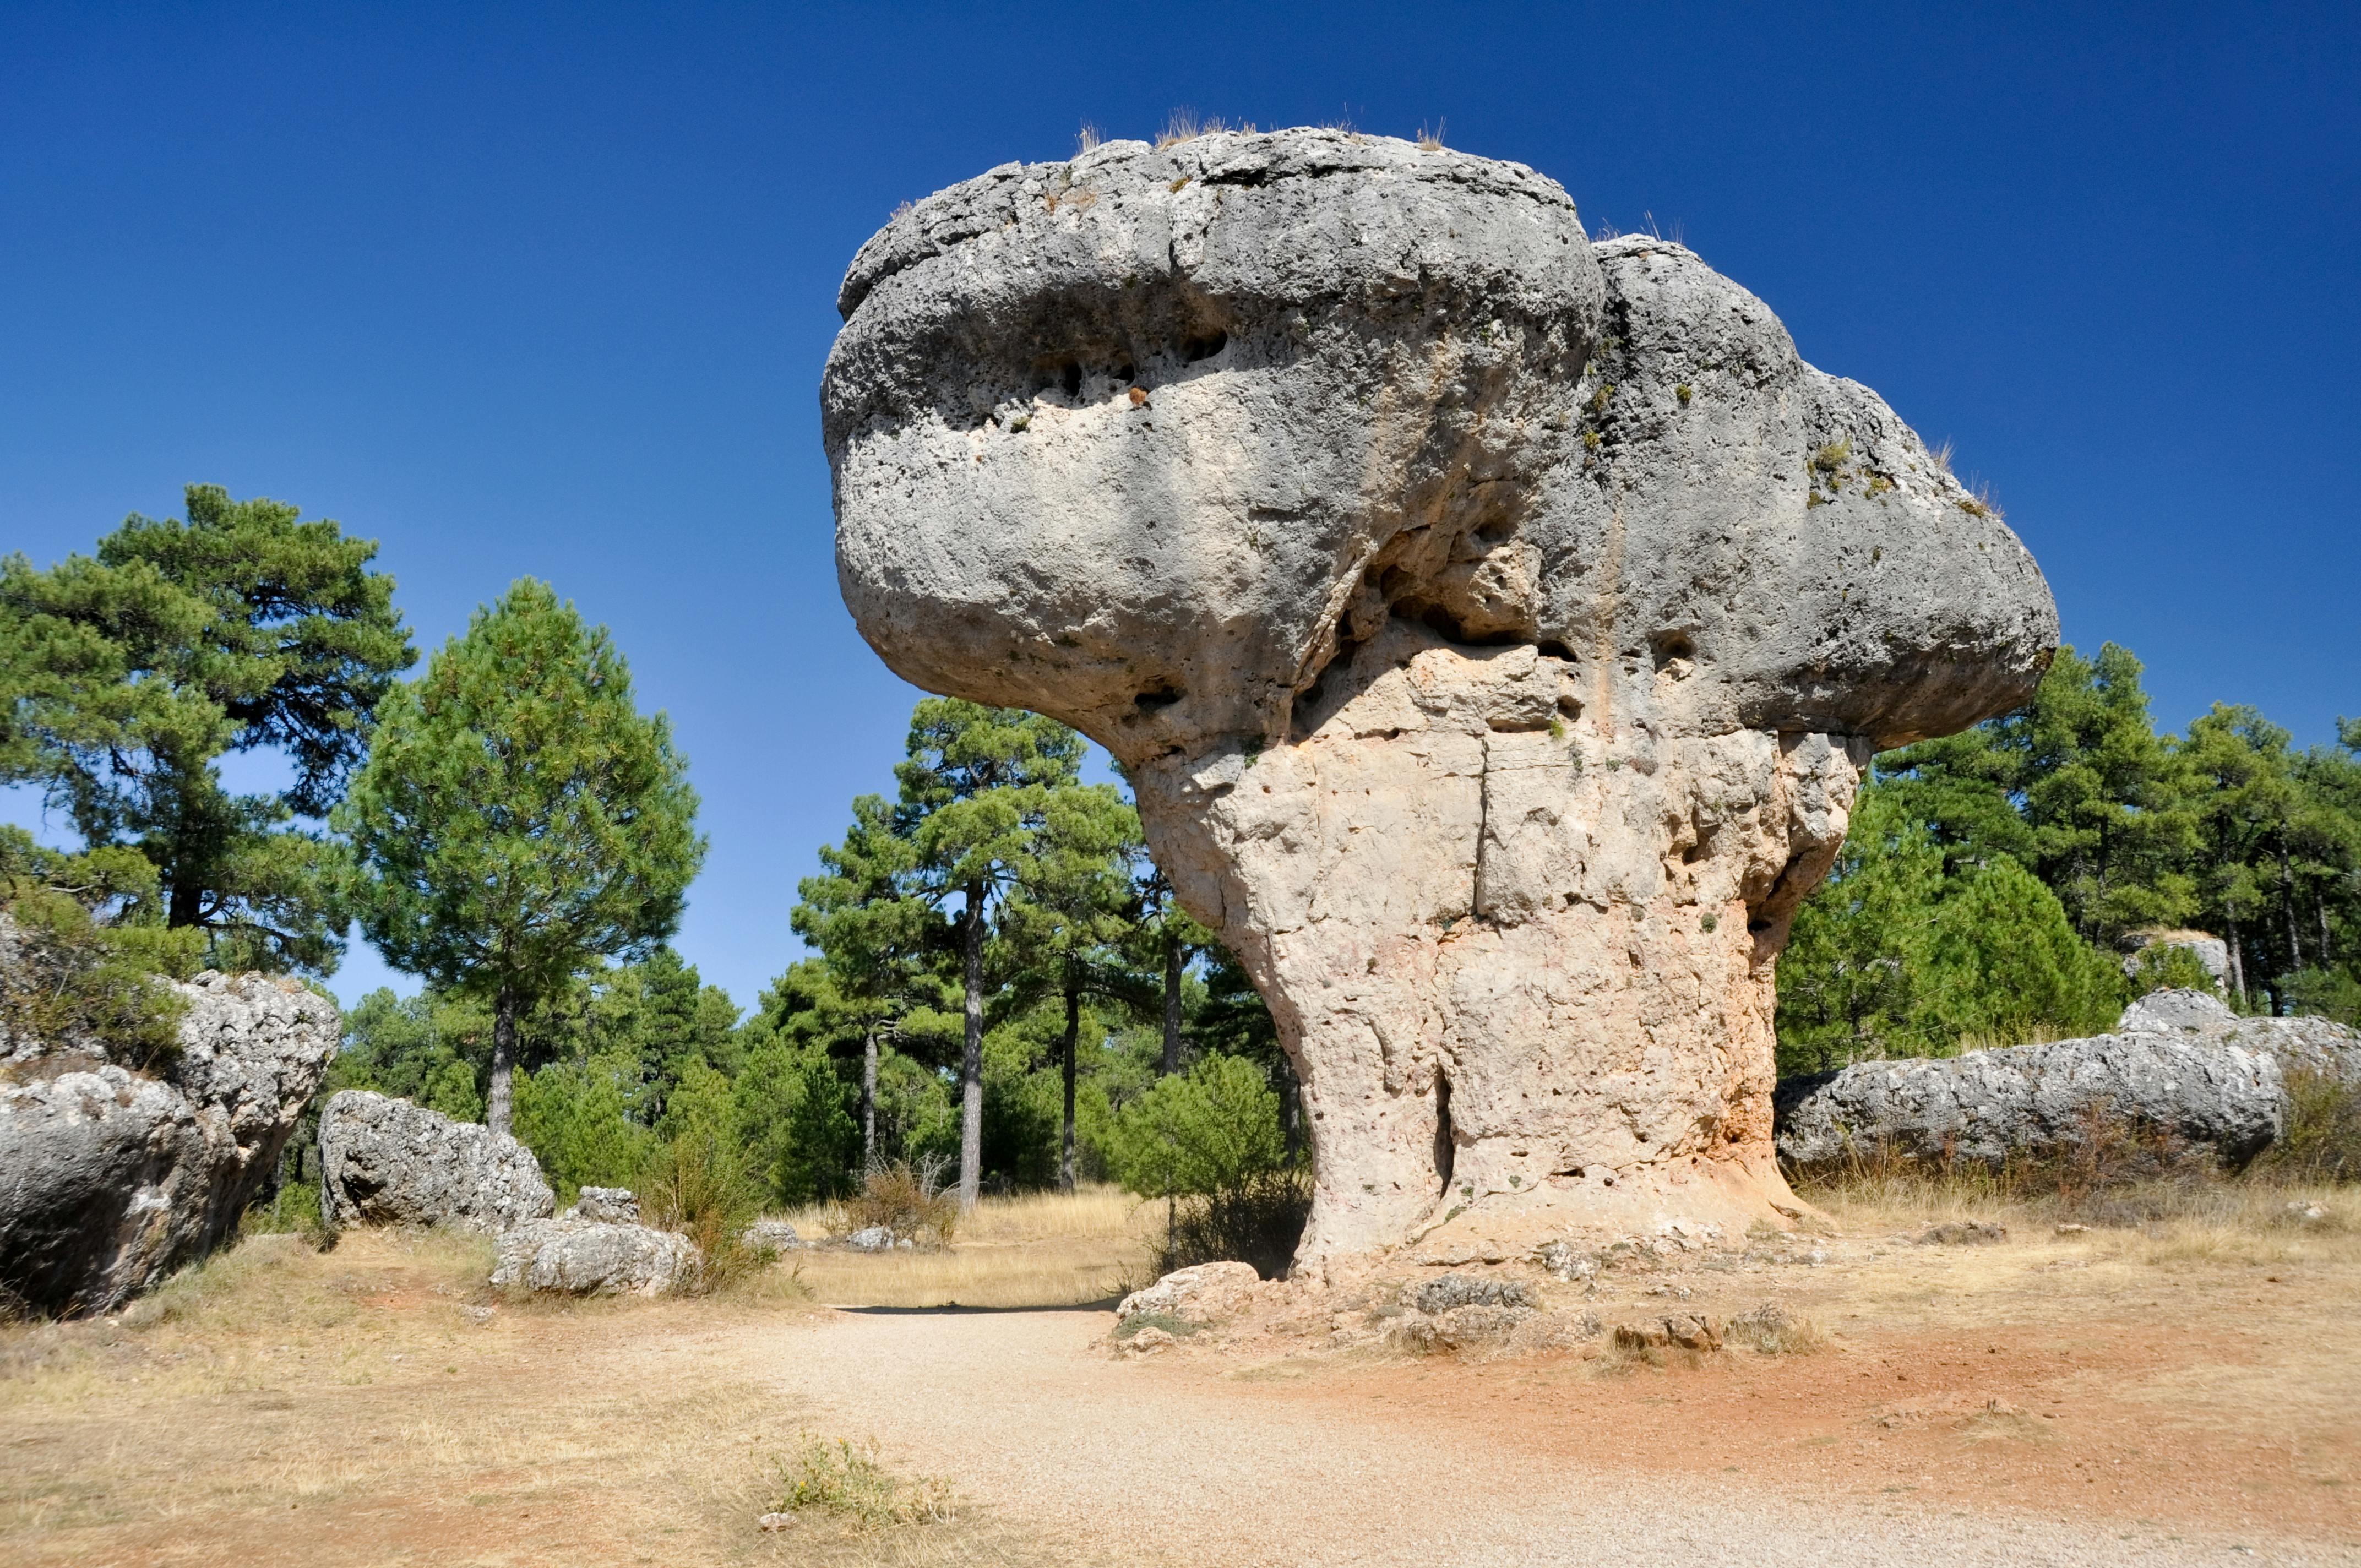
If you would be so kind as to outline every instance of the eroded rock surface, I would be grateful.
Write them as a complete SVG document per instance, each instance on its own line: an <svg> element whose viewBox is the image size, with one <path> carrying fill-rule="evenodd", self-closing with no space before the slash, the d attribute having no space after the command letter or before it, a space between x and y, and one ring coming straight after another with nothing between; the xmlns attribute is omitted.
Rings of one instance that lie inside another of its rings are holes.
<svg viewBox="0 0 2361 1568"><path fill-rule="evenodd" d="M335 1229L357 1223L423 1227L447 1223L496 1234L523 1221L547 1218L555 1208L555 1197L531 1150L514 1138L478 1124L461 1124L405 1100L364 1091L345 1091L333 1096L322 1111L319 1134L323 1215Z"/></svg>
<svg viewBox="0 0 2361 1568"><path fill-rule="evenodd" d="M95 1041L60 1048L23 1037L8 1039L0 1070L0 1290L35 1310L74 1315L115 1309L234 1234L239 1215L266 1182L335 1051L341 1029L334 1003L291 980L207 971L188 983L170 982L185 1003L175 1057L148 1073L108 1060Z"/></svg>
<svg viewBox="0 0 2361 1568"><path fill-rule="evenodd" d="M1450 1233L1697 1217L1742 1229L1790 1201L1771 1154L1773 965L1796 905L1832 861L1871 751L1963 727L2028 695L2058 640L2054 607L2031 557L1872 391L1807 367L1768 307L1680 247L1648 238L1589 244L1566 193L1531 169L1345 133L1312 130L1104 146L1064 164L1007 165L916 204L861 250L822 390L843 592L865 637L898 673L936 691L1052 714L1108 746L1134 780L1152 849L1186 905L1237 952L1268 1001L1302 1082L1317 1174L1306 1260Z"/></svg>
<svg viewBox="0 0 2361 1568"><path fill-rule="evenodd" d="M2299 1069L2341 1075L2361 1068L2361 1044L2349 1030L2320 1019L2240 1018L2216 998L2191 991L2166 991L2133 1003L2110 1036L1971 1052L1949 1059L1862 1062L1832 1074L1794 1080L1780 1087L1778 1148L1795 1168L1826 1168L1876 1153L1923 1162L1968 1160L1996 1165L2013 1157L2046 1158L2073 1149L2090 1139L2095 1124L2161 1131L2183 1147L2213 1150L2233 1164L2253 1157L2279 1135L2286 1109L2286 1074Z"/></svg>

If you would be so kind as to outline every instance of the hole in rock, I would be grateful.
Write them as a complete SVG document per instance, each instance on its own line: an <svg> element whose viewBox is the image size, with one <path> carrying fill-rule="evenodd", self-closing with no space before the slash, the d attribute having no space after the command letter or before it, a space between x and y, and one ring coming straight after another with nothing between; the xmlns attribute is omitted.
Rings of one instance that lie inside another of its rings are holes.
<svg viewBox="0 0 2361 1568"><path fill-rule="evenodd" d="M1062 367L1060 373L1060 383L1068 397L1080 396L1082 378L1082 368L1078 362L1069 361Z"/></svg>
<svg viewBox="0 0 2361 1568"><path fill-rule="evenodd" d="M1184 363L1194 363L1218 355L1227 345L1226 333L1217 329L1208 335L1185 338L1180 345Z"/></svg>
<svg viewBox="0 0 2361 1568"><path fill-rule="evenodd" d="M1658 633L1653 641L1653 663L1657 671L1664 671L1676 661L1688 661L1694 658L1694 643L1687 634L1674 630Z"/></svg>
<svg viewBox="0 0 2361 1568"><path fill-rule="evenodd" d="M1127 384L1133 382L1136 378L1135 367L1128 362L1115 367L1114 376L1118 382Z"/></svg>
<svg viewBox="0 0 2361 1568"><path fill-rule="evenodd" d="M1437 1068L1434 1085L1436 1128L1434 1137L1433 1165L1444 1190L1447 1190L1452 1177L1455 1155L1450 1111L1450 1082L1444 1069Z"/></svg>
<svg viewBox="0 0 2361 1568"><path fill-rule="evenodd" d="M1769 919L1758 918L1749 919L1747 928L1750 934L1759 935L1770 931L1773 924Z"/></svg>
<svg viewBox="0 0 2361 1568"><path fill-rule="evenodd" d="M1135 707L1145 712L1154 712L1170 707L1179 702L1183 695L1181 691L1170 685L1162 685L1138 693L1135 699Z"/></svg>

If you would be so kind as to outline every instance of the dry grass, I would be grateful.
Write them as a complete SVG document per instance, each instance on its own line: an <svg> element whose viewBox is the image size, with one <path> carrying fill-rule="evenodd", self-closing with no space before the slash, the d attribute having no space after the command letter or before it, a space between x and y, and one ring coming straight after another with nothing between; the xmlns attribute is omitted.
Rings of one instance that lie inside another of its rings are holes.
<svg viewBox="0 0 2361 1568"><path fill-rule="evenodd" d="M2187 1263L2256 1266L2304 1263L2361 1264L2361 1188L2251 1179L2173 1179L2130 1182L2066 1198L1992 1172L1968 1168L1948 1173L1869 1168L1832 1180L1797 1182L1796 1191L1850 1234L1916 1234L1945 1222L1981 1221L2004 1224L2015 1237L2049 1237L2072 1243L2092 1257L2158 1265Z"/></svg>
<svg viewBox="0 0 2361 1568"><path fill-rule="evenodd" d="M313 1568L389 1562L961 1564L1058 1561L983 1519L842 1530L823 1519L781 1536L756 1528L805 1450L796 1403L743 1374L743 1357L729 1349L807 1318L808 1298L501 1302L485 1291L490 1249L477 1238L353 1232L324 1255L284 1236L254 1237L112 1319L0 1328L0 1558L19 1563L302 1564ZM919 1455L885 1454L856 1437L871 1464L915 1475Z"/></svg>
<svg viewBox="0 0 2361 1568"><path fill-rule="evenodd" d="M949 1247L871 1254L819 1249L794 1254L787 1266L815 1299L839 1305L901 1307L964 1306L1065 1306L1106 1299L1139 1279L1162 1234L1162 1212L1111 1186L1096 1186L1068 1196L1048 1193L984 1199L960 1222ZM806 1237L840 1236L852 1226L840 1206L822 1204L786 1216Z"/></svg>

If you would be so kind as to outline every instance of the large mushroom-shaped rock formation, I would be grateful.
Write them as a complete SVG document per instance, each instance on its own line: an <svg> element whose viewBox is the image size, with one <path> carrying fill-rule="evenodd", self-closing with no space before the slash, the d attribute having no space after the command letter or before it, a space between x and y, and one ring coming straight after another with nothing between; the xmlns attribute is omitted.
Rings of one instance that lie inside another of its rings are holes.
<svg viewBox="0 0 2361 1568"><path fill-rule="evenodd" d="M2028 553L1872 391L1807 367L1770 310L1681 247L1648 237L1590 244L1564 190L1525 167L1332 130L1105 144L1062 164L1007 165L915 204L863 247L848 275L822 392L842 591L864 636L898 674L939 692L1055 715L1108 747L1135 782L1152 850L1188 906L1239 954L1269 1003L1304 1088L1317 1185L1302 1259L1436 1238L1679 1216L1741 1225L1791 1203L1771 1153L1773 968L1796 904L1829 864L1872 750L1959 729L2023 699L2056 645L2055 607Z"/></svg>

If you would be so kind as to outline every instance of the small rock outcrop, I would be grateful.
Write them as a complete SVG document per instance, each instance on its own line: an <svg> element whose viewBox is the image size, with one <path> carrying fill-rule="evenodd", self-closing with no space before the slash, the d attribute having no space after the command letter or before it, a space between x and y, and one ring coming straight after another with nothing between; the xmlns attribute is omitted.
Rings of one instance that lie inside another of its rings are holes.
<svg viewBox="0 0 2361 1568"><path fill-rule="evenodd" d="M1191 1323L1210 1323L1245 1310L1251 1303L1259 1277L1251 1264L1225 1261L1199 1265L1170 1273L1149 1286L1126 1296L1115 1310L1119 1324L1142 1317L1163 1316Z"/></svg>
<svg viewBox="0 0 2361 1568"><path fill-rule="evenodd" d="M640 1204L633 1192L627 1189L586 1186L578 1190L577 1200L571 1212L577 1217L598 1222L614 1223L638 1223L641 1219Z"/></svg>
<svg viewBox="0 0 2361 1568"><path fill-rule="evenodd" d="M805 1245L793 1224L783 1220L766 1218L753 1222L741 1234L741 1245L752 1250L781 1252L798 1249Z"/></svg>
<svg viewBox="0 0 2361 1568"><path fill-rule="evenodd" d="M2282 1129L2288 1073L2302 1069L2361 1081L2361 1039L2338 1025L2312 1018L2241 1018L2218 999L2196 991L2152 992L2125 1009L2115 1034L1971 1053L1952 1058L1871 1062L1780 1085L1778 1148L1783 1158L1797 1168L1828 1168L1872 1151L1927 1162L1959 1159L1996 1164L2013 1157L2044 1157L2071 1149L2088 1136L2093 1116L2141 1125L2239 1164L2268 1147Z"/></svg>
<svg viewBox="0 0 2361 1568"><path fill-rule="evenodd" d="M523 1221L546 1218L554 1212L555 1196L531 1151L514 1138L478 1124L461 1124L404 1100L364 1091L345 1091L331 1097L322 1113L319 1130L323 1216L333 1229L362 1223L421 1227L446 1224L498 1234Z"/></svg>
<svg viewBox="0 0 2361 1568"><path fill-rule="evenodd" d="M683 1234L640 1224L602 1222L571 1213L556 1218L525 1220L503 1231L498 1237L493 1286L566 1294L663 1294L692 1284L702 1266L703 1253Z"/></svg>
<svg viewBox="0 0 2361 1568"><path fill-rule="evenodd" d="M151 1074L109 1061L92 1041L61 1049L48 1042L11 1037L0 1060L0 1297L41 1312L72 1315L113 1310L230 1237L246 1205L258 1195L328 1068L341 1032L335 1004L291 979L207 971L188 983L170 982L184 1003L175 1055Z"/></svg>
<svg viewBox="0 0 2361 1568"><path fill-rule="evenodd" d="M1644 236L1591 244L1565 190L1529 168L1348 132L1308 129L1105 144L1063 163L1004 166L915 204L861 248L839 296L845 321L821 385L841 588L862 635L897 674L937 692L1051 714L1106 746L1128 772L1158 866L1250 971L1300 1077L1315 1187L1299 1263L1404 1244L1493 1245L1681 1214L1741 1233L1793 1207L1772 1150L1773 967L1797 905L1834 860L1871 753L2007 710L2032 691L2059 638L2051 596L2023 544L1871 390L1808 366L1768 306L1680 246Z"/></svg>

